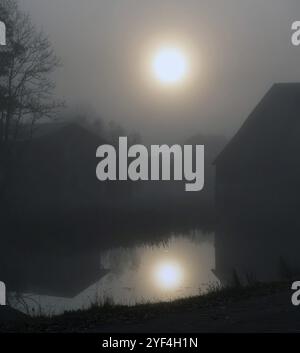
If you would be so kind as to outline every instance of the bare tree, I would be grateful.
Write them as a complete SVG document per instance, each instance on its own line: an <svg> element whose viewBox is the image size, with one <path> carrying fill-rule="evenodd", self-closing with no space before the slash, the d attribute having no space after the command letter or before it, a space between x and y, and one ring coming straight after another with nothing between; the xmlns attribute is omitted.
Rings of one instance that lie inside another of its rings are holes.
<svg viewBox="0 0 300 353"><path fill-rule="evenodd" d="M27 126L27 138L32 135L33 127L38 120L44 118L52 118L62 104L61 102L53 100L53 94L54 84L51 78L51 74L60 64L52 48L50 41L44 33L36 30L28 15L20 11L17 0L0 0L0 8L1 20L5 22L7 31L7 46L2 48L0 54L0 63L2 68L0 74L0 144L7 144L7 142L15 141L19 136L21 127Z"/></svg>
<svg viewBox="0 0 300 353"><path fill-rule="evenodd" d="M53 98L54 83L51 78L51 74L61 64L55 54L48 38L43 32L37 30L31 21L30 17L19 9L18 0L0 0L0 20L4 22L6 27L6 46L0 46L0 211L10 211L7 206L9 198L8 192L9 186L13 178L16 159L16 140L30 139L37 121L41 119L49 119L54 118L63 103Z"/></svg>

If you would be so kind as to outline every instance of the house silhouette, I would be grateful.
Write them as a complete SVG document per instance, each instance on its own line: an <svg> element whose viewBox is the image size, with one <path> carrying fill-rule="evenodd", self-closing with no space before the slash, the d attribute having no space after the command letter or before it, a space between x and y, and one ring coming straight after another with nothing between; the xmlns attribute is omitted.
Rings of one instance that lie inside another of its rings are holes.
<svg viewBox="0 0 300 353"><path fill-rule="evenodd" d="M237 133L217 158L215 162L216 170L216 193L217 227L215 240L216 260L215 273L222 283L227 284L234 280L245 282L252 280L270 281L285 277L290 277L300 272L300 137L300 83L281 83L273 86L254 110Z"/></svg>
<svg viewBox="0 0 300 353"><path fill-rule="evenodd" d="M8 291L29 292L58 296L72 297L94 283L107 273L100 265L100 252L104 243L104 238L100 236L98 221L101 217L108 198L108 187L98 182L95 175L96 161L96 148L105 141L101 137L76 123L68 123L56 124L38 124L35 136L29 140L21 139L14 144L11 177L7 186L5 198L1 202L2 220L1 224L0 279L6 283Z"/></svg>

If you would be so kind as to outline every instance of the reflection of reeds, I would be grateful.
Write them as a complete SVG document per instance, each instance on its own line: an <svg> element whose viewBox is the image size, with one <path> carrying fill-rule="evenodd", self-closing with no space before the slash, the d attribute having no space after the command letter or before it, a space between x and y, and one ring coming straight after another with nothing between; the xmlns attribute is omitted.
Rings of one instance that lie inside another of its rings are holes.
<svg viewBox="0 0 300 353"><path fill-rule="evenodd" d="M90 304L90 309L97 308L103 308L112 307L116 305L113 298L110 296L104 293L102 296L100 296L98 291L97 291L93 300Z"/></svg>

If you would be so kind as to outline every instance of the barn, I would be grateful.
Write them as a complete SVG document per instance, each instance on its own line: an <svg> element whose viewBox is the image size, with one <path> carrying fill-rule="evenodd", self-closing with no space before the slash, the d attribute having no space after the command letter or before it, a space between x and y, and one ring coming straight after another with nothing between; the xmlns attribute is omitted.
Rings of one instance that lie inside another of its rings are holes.
<svg viewBox="0 0 300 353"><path fill-rule="evenodd" d="M242 126L215 161L216 173L216 191L217 226L215 238L216 264L215 273L224 285L234 281L243 283L255 281L271 281L296 276L300 271L300 88L300 83L282 83L273 85Z"/></svg>

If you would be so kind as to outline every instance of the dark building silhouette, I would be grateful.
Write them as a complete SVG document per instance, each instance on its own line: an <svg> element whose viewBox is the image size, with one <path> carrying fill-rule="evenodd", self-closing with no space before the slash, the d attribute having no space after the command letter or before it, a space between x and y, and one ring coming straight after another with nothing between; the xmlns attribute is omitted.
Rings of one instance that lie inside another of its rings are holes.
<svg viewBox="0 0 300 353"><path fill-rule="evenodd" d="M215 273L224 284L234 280L244 282L253 279L266 281L275 280L281 277L291 277L300 270L300 84L296 83L289 84L275 84L254 110L238 132L216 160L216 189L217 227L215 243L216 251L216 266Z"/></svg>
<svg viewBox="0 0 300 353"><path fill-rule="evenodd" d="M101 278L107 272L100 268L100 252L103 239L96 241L100 236L97 222L102 214L102 209L108 204L107 186L98 182L95 175L96 165L96 147L106 142L94 133L75 123L67 124L43 124L39 126L33 139L27 140L21 139L14 144L10 179L4 197L1 201L1 214L0 279L6 283L8 290L62 296L73 296Z"/></svg>

